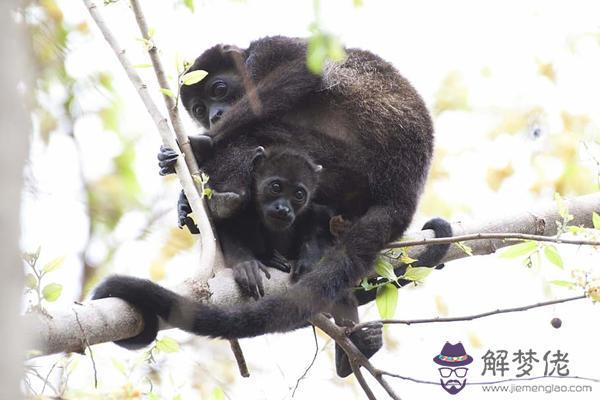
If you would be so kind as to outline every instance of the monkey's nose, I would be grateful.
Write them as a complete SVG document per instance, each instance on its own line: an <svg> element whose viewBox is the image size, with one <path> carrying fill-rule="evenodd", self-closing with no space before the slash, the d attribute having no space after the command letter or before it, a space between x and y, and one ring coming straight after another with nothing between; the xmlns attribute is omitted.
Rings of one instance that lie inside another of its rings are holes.
<svg viewBox="0 0 600 400"><path fill-rule="evenodd" d="M278 206L280 205L276 206L276 212L277 216L282 217L287 217L290 213L290 209L286 206Z"/></svg>
<svg viewBox="0 0 600 400"><path fill-rule="evenodd" d="M211 116L210 121L211 125L213 125L218 122L221 118L223 114L223 110L218 110Z"/></svg>

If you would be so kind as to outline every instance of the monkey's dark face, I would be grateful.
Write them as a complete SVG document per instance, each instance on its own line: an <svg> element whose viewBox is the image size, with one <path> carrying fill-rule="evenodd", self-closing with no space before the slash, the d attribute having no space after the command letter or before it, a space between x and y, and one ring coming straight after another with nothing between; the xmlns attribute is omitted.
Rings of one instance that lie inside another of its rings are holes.
<svg viewBox="0 0 600 400"><path fill-rule="evenodd" d="M296 218L306 207L308 203L310 194L309 189L304 184L295 182L280 176L271 176L260 179L257 183L257 203L262 220L267 229L274 231L287 231L294 223Z"/></svg>
<svg viewBox="0 0 600 400"><path fill-rule="evenodd" d="M193 118L208 129L218 122L223 115L232 105L236 101L245 93L243 87L240 76L234 72L221 72L223 73L212 74L200 83L186 89L182 88L182 100L185 107Z"/></svg>

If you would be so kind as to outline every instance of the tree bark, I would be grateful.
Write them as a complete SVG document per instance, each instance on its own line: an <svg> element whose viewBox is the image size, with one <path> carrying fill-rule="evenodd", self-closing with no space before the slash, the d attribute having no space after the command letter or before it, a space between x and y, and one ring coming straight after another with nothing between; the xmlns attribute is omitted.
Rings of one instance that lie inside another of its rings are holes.
<svg viewBox="0 0 600 400"><path fill-rule="evenodd" d="M23 28L15 23L14 13L20 3L15 0L5 0L0 3L0 60L2 60L0 74L0 126L3 153L0 159L0 182L2 182L2 194L0 198L0 280L0 338L2 338L2 355L0 359L0 399L18 399L23 397L20 388L20 381L22 377L25 347L24 331L19 313L21 304L23 285L23 266L19 248L20 226L20 208L23 178L23 169L27 153L30 128L22 97L17 90L18 83L29 83L25 78L29 76L25 61L27 48Z"/></svg>
<svg viewBox="0 0 600 400"><path fill-rule="evenodd" d="M138 334L142 330L139 314L122 300L110 298L73 306L72 310L61 313L50 318L43 316L31 316L30 321L33 325L32 332L38 332L35 348L45 354L63 351L80 351L84 348L80 329L77 321L78 317L89 344L93 344L121 339ZM498 217L494 220L483 221L457 222L452 225L454 233L458 235L477 233L517 233L550 236L556 235L557 229L556 221L561 219L557 211L556 205L552 202L529 211L525 210L506 217ZM234 304L247 301L240 293L233 279L231 270L225 269L206 282L190 281L186 284L194 290L194 297L217 305ZM592 212L600 212L600 192L575 198L567 202L569 210L574 217L570 224L592 228ZM474 254L480 255L493 253L499 248L516 243L512 241L506 241L485 239L468 242ZM270 280L265 280L265 291L267 295L284 292L289 284L289 275L273 269ZM468 256L464 251L453 245L444 260L445 262ZM420 231L405 235L412 239L433 238L433 231ZM415 246L409 250L409 256L417 258L423 247Z"/></svg>

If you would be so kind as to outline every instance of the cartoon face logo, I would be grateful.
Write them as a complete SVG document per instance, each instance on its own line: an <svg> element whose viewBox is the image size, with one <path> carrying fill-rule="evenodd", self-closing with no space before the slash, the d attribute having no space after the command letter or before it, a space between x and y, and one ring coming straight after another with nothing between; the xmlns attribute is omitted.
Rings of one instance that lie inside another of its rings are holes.
<svg viewBox="0 0 600 400"><path fill-rule="evenodd" d="M458 393L465 387L468 370L465 366L473 362L473 358L467 355L463 345L459 342L453 345L447 341L439 355L435 356L433 360L436 364L441 365L438 369L440 376L440 381L441 385L449 394L454 395Z"/></svg>

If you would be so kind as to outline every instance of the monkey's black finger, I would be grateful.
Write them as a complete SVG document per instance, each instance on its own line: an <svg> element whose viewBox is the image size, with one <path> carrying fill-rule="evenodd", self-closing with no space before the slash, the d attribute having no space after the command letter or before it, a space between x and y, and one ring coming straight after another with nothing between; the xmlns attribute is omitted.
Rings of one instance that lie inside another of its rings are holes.
<svg viewBox="0 0 600 400"><path fill-rule="evenodd" d="M178 156L178 154L172 149L167 147L161 146L160 152L157 155L158 161L162 161L179 157Z"/></svg>
<svg viewBox="0 0 600 400"><path fill-rule="evenodd" d="M159 175L162 176L170 175L175 173L175 169L173 168L161 168L159 171Z"/></svg>
<svg viewBox="0 0 600 400"><path fill-rule="evenodd" d="M262 263L258 263L258 267L265 275L268 280L269 278L270 280L271 276L270 272L269 272L267 267L263 264Z"/></svg>
<svg viewBox="0 0 600 400"><path fill-rule="evenodd" d="M248 292L250 296L257 300L259 299L259 295L257 287L256 276L255 278L254 272L250 263L244 263L244 267L243 269L245 274L248 287Z"/></svg>
<svg viewBox="0 0 600 400"><path fill-rule="evenodd" d="M175 158L163 160L158 162L159 168L163 169L166 168L174 168L175 165L177 160L177 157L173 157Z"/></svg>
<svg viewBox="0 0 600 400"><path fill-rule="evenodd" d="M198 227L195 223L192 218L188 216L189 217L186 217L184 222L186 227L187 227L191 234L199 234L200 232Z"/></svg>
<svg viewBox="0 0 600 400"><path fill-rule="evenodd" d="M262 277L260 274L261 268L259 263L254 263L253 267L251 269L255 279L255 287L257 290L260 297L264 297L265 291L264 293L264 288L263 284ZM269 277L270 279L270 274Z"/></svg>
<svg viewBox="0 0 600 400"><path fill-rule="evenodd" d="M248 296L252 296L250 288L250 284L248 281L247 275L244 267L239 265L233 267L234 279L239 288L244 295Z"/></svg>

